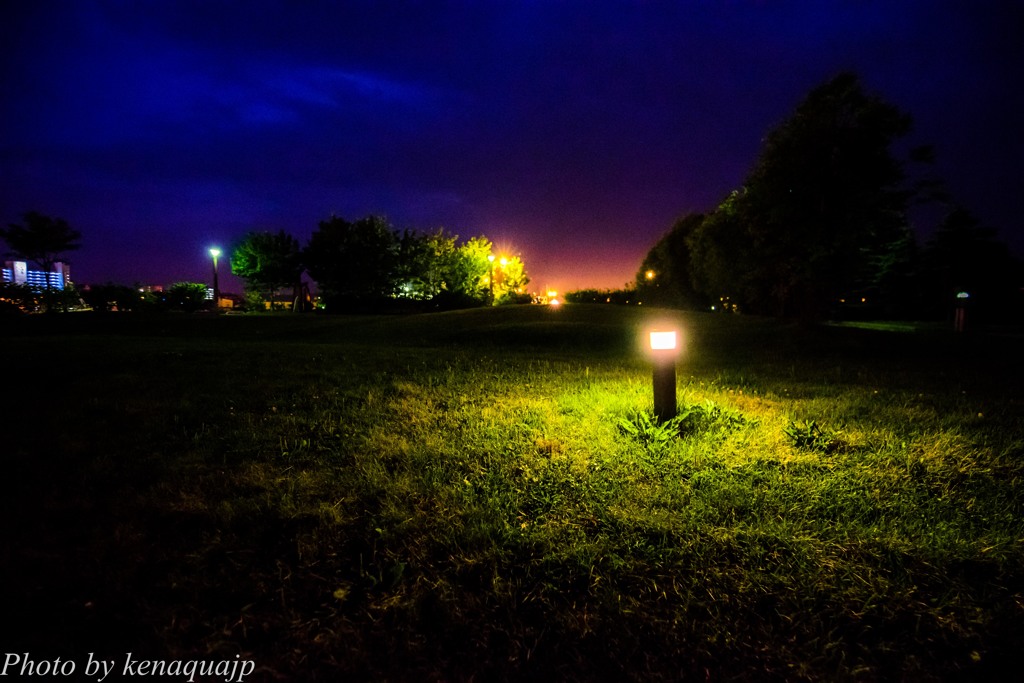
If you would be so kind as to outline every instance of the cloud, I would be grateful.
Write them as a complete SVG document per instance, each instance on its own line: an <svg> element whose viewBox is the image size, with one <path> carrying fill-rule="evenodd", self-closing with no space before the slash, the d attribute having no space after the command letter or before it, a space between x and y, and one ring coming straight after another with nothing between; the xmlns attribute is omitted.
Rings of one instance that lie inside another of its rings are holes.
<svg viewBox="0 0 1024 683"><path fill-rule="evenodd" d="M24 145L63 146L79 149L102 149L133 142L157 142L170 136L201 141L316 123L332 116L338 126L352 125L372 114L382 114L407 128L438 109L441 92L366 68L310 58L300 52L240 54L216 45L195 43L156 29L145 30L102 12L80 9L53 18L53 33L71 43L43 60L24 55L15 80L4 89L19 105L10 118L16 136Z"/></svg>

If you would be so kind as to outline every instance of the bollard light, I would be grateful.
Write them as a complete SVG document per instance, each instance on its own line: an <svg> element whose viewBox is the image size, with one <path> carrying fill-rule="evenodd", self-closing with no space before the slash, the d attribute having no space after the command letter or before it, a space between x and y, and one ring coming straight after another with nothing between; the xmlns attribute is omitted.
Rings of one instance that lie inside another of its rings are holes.
<svg viewBox="0 0 1024 683"><path fill-rule="evenodd" d="M649 348L653 361L653 380L654 412L655 418L659 421L667 421L676 416L676 389L675 368L676 360L680 350L680 335L677 329L651 329L649 333Z"/></svg>

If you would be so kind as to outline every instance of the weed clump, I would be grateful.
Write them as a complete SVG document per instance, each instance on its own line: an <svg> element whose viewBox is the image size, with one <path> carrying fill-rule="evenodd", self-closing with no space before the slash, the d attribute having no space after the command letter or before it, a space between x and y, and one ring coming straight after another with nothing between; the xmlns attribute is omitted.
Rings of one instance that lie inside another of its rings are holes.
<svg viewBox="0 0 1024 683"><path fill-rule="evenodd" d="M676 416L663 422L659 421L647 411L634 411L628 417L620 418L618 424L620 432L638 443L651 455L663 453L677 439L700 439L713 442L751 422L737 411L721 407L709 399L704 402L686 405L679 409Z"/></svg>
<svg viewBox="0 0 1024 683"><path fill-rule="evenodd" d="M798 422L791 421L783 430L783 432L791 444L800 450L807 450L830 454L844 449L847 445L839 436L839 432L825 427L814 420L806 420Z"/></svg>

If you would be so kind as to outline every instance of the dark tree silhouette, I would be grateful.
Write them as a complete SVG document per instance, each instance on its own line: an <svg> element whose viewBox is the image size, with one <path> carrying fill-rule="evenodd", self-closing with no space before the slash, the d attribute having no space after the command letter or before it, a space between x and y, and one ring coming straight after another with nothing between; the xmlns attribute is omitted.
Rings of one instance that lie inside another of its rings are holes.
<svg viewBox="0 0 1024 683"><path fill-rule="evenodd" d="M53 271L54 264L63 260L63 255L70 251L80 249L81 233L71 227L64 219L51 217L35 212L28 212L23 217L24 225L10 224L6 229L0 228L0 236L7 244L12 255L35 263L46 273L47 309L52 311L52 289L49 273Z"/></svg>
<svg viewBox="0 0 1024 683"><path fill-rule="evenodd" d="M29 212L24 215L24 225L10 224L7 229L0 228L0 236L8 245L13 255L34 262L47 272L51 271L54 264L62 260L63 254L80 248L80 232L70 227L64 219L49 217L36 212Z"/></svg>
<svg viewBox="0 0 1024 683"><path fill-rule="evenodd" d="M923 275L926 297L932 317L939 317L951 310L959 293L966 293L970 306L977 316L989 321L1004 316L1016 303L1015 298L1024 279L1021 263L1014 258L1005 244L997 240L995 231L980 225L973 215L965 209L958 207L952 209L924 249L923 258Z"/></svg>
<svg viewBox="0 0 1024 683"><path fill-rule="evenodd" d="M677 220L670 231L659 240L644 259L636 276L636 295L647 304L693 309L701 309L707 306L706 298L694 288L694 278L689 237L700 228L706 216L698 213L687 215Z"/></svg>
<svg viewBox="0 0 1024 683"><path fill-rule="evenodd" d="M864 92L856 75L842 74L811 91L792 116L768 135L763 149L742 190L733 193L687 240L698 288L713 299L723 296L735 297L747 311L813 319L823 314L835 299L874 280L878 257L907 236L906 206L910 195L905 189L903 167L890 151L892 144L910 130L910 118L883 100Z"/></svg>
<svg viewBox="0 0 1024 683"><path fill-rule="evenodd" d="M179 282L173 284L168 290L166 296L168 306L173 310L189 312L194 312L206 306L207 284L198 282Z"/></svg>
<svg viewBox="0 0 1024 683"><path fill-rule="evenodd" d="M497 302L510 303L529 302L525 287L529 280L523 263L517 255L494 255L492 242L483 237L472 237L459 245L457 236L442 229L425 234L407 230L398 235L383 218L370 216L353 222L337 217L321 222L303 253L308 272L317 283L329 311L360 309L369 310L398 305L407 309L414 302L428 302L432 308L460 308Z"/></svg>
<svg viewBox="0 0 1024 683"><path fill-rule="evenodd" d="M318 284L329 310L374 307L394 295L399 245L398 239L385 219L377 216L370 216L351 222L333 215L329 220L320 222L304 252L304 258L309 274Z"/></svg>
<svg viewBox="0 0 1024 683"><path fill-rule="evenodd" d="M293 288L293 310L299 310L303 299L301 277L303 271L302 252L296 238L281 230L277 233L265 232L251 232L245 235L233 250L230 259L232 273L244 279L249 290L267 294L271 302L279 289L289 286Z"/></svg>

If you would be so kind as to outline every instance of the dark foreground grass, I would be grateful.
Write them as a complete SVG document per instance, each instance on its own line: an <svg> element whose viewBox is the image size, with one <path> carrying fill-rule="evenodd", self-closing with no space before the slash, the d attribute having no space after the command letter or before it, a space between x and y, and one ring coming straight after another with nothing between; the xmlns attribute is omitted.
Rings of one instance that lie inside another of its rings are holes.
<svg viewBox="0 0 1024 683"><path fill-rule="evenodd" d="M767 321L700 315L682 316L689 344L679 372L680 417L669 430L650 422L650 371L635 345L646 311L578 305L557 310L529 307L392 318L192 317L58 317L13 321L2 333L5 357L2 575L3 651L85 661L88 652L107 659L252 659L260 667L246 680L996 680L1011 674L1024 644L1024 435L1019 338L830 328L805 330Z"/></svg>

